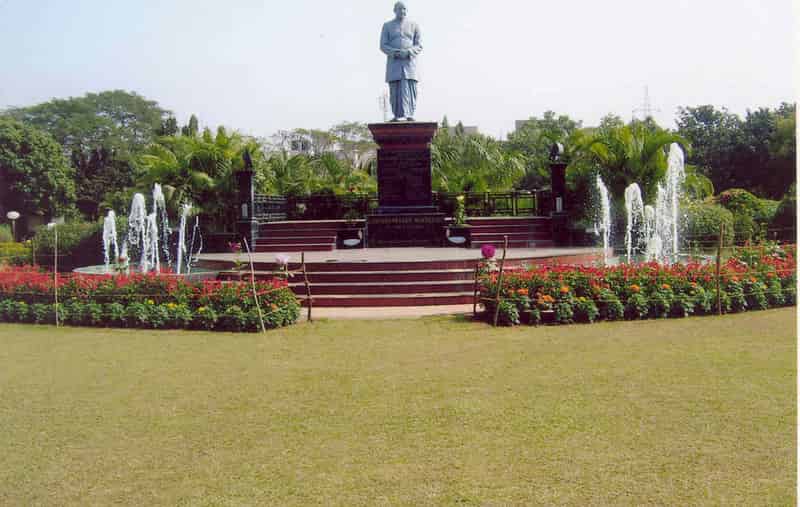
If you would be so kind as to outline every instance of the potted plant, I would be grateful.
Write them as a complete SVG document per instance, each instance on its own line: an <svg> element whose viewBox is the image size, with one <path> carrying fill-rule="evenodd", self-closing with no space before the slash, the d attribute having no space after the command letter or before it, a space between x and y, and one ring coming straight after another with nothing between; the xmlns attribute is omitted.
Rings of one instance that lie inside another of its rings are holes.
<svg viewBox="0 0 800 507"><path fill-rule="evenodd" d="M466 223L466 218L464 201L465 199L464 195L456 196L453 220L452 224L447 227L446 236L447 243L450 245L470 247L471 238L470 225Z"/></svg>
<svg viewBox="0 0 800 507"><path fill-rule="evenodd" d="M338 240L341 246L346 248L363 247L364 244L363 239L363 226L359 220L359 213L353 209L349 209L344 215L345 222L338 232Z"/></svg>

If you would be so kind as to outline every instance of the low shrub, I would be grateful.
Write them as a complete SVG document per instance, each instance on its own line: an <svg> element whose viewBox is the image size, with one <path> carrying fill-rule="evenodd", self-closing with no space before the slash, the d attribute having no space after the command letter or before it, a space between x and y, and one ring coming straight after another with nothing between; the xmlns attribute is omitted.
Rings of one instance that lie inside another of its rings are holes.
<svg viewBox="0 0 800 507"><path fill-rule="evenodd" d="M590 322L596 319L608 320L680 317L717 312L717 281L715 264L692 262L667 265L652 262L601 267L558 265L508 269L504 273L503 301L513 304L524 317L528 308L535 308L545 322L567 323L573 321ZM722 312L738 312L796 303L796 269L794 245L780 245L776 243L765 242L756 246L739 247L720 265L720 307ZM496 295L498 274L487 270L479 273L480 292L483 297Z"/></svg>
<svg viewBox="0 0 800 507"><path fill-rule="evenodd" d="M726 233L723 239L726 246L733 244L734 237L731 233L734 229L734 218L733 213L721 206L708 202L688 201L682 208L686 214L686 220L685 233L689 243L694 242L704 243L711 241L716 241L719 236L720 227L724 226Z"/></svg>
<svg viewBox="0 0 800 507"><path fill-rule="evenodd" d="M29 243L4 242L0 242L0 265L7 264L18 266L30 263L32 258L31 255L31 248Z"/></svg>
<svg viewBox="0 0 800 507"><path fill-rule="evenodd" d="M599 313L598 307L592 299L581 296L576 299L574 307L574 319L576 322L593 323L596 319Z"/></svg>

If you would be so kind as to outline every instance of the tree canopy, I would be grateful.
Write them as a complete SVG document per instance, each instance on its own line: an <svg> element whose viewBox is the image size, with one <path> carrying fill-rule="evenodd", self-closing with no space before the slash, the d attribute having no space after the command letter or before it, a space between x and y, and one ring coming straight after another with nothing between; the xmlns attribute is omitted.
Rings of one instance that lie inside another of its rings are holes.
<svg viewBox="0 0 800 507"><path fill-rule="evenodd" d="M37 214L51 217L64 213L69 213L74 209L75 195L74 173L59 144L47 133L18 121L7 118L0 118L0 211L14 210L24 214Z"/></svg>

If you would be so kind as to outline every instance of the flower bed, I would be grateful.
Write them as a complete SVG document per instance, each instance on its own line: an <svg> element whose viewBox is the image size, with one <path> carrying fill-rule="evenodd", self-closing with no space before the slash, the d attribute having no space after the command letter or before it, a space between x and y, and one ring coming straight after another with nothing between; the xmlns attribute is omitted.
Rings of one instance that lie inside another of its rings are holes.
<svg viewBox="0 0 800 507"><path fill-rule="evenodd" d="M566 266L541 266L525 269L504 270L498 320L501 325L552 323L593 322L598 319L607 320L683 317L717 312L717 278L715 265L696 263L661 265L656 262L608 267ZM750 247L738 249L735 255L722 264L719 277L721 309L723 313L756 310L796 304L796 267L794 246L769 245L765 247ZM494 320L498 273L490 258L480 270L480 292L487 322Z"/></svg>
<svg viewBox="0 0 800 507"><path fill-rule="evenodd" d="M58 274L59 321L67 324L97 326L168 329L195 329L233 331L256 331L260 329L259 315L250 283L213 281L190 282L180 278L152 274L104 275ZM31 266L0 269L0 322L55 323L56 313L53 274ZM299 317L300 307L285 278L276 278L268 282L260 281L255 283L264 323L267 328L275 328L295 323Z"/></svg>

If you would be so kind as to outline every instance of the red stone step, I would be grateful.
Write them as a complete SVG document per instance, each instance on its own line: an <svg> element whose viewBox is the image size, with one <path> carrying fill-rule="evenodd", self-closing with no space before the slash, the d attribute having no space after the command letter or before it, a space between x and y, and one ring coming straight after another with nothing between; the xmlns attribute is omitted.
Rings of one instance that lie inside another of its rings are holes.
<svg viewBox="0 0 800 507"><path fill-rule="evenodd" d="M505 225L550 224L550 217L490 217L486 218L474 217L467 218L467 223L474 226Z"/></svg>
<svg viewBox="0 0 800 507"><path fill-rule="evenodd" d="M304 236L282 237L259 237L256 241L256 245L291 244L319 244L336 243L336 236L316 236Z"/></svg>
<svg viewBox="0 0 800 507"><path fill-rule="evenodd" d="M550 224L527 224L523 225L474 225L470 227L471 234L482 233L490 233L494 232L501 233L541 232L550 232L551 228Z"/></svg>
<svg viewBox="0 0 800 507"><path fill-rule="evenodd" d="M474 289L474 281L422 281L418 282L359 282L337 283L311 283L311 290L312 296L325 295L369 295L439 293L469 292ZM296 295L306 295L306 289L304 283L292 282L290 286Z"/></svg>
<svg viewBox="0 0 800 507"><path fill-rule="evenodd" d="M417 270L395 271L356 271L308 272L309 280L314 283L359 282L416 282L439 281L454 281L459 280L472 282L474 277L474 269L445 269L443 270Z"/></svg>
<svg viewBox="0 0 800 507"><path fill-rule="evenodd" d="M522 241L518 240L513 241L509 240L508 247L511 248L547 248L555 246L555 244L552 240L537 239L533 240ZM480 248L485 244L490 244L501 250L503 246L503 241L475 241L473 240L471 244L471 248Z"/></svg>
<svg viewBox="0 0 800 507"><path fill-rule="evenodd" d="M339 230L338 228L321 228L315 229L297 228L293 229L289 228L266 228L262 225L259 229L259 236L261 238L274 236L279 237L315 236L336 236Z"/></svg>
<svg viewBox="0 0 800 507"><path fill-rule="evenodd" d="M550 240L553 236L549 233L529 233L472 233L471 238L472 242L491 242L495 241L503 243L504 237L508 238L509 242L520 241Z"/></svg>
<svg viewBox="0 0 800 507"><path fill-rule="evenodd" d="M295 243L291 244L270 244L266 245L262 244L257 244L254 249L257 252L282 252L286 253L293 252L316 251L333 251L335 248L335 243L330 243L316 244L312 243L306 244Z"/></svg>
<svg viewBox="0 0 800 507"><path fill-rule="evenodd" d="M420 306L443 305L473 304L473 292L458 292L456 293L440 293L365 295L336 295L312 296L313 306L318 307L374 307L397 306ZM303 295L298 298L305 307L305 299Z"/></svg>

